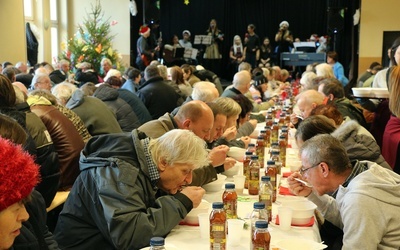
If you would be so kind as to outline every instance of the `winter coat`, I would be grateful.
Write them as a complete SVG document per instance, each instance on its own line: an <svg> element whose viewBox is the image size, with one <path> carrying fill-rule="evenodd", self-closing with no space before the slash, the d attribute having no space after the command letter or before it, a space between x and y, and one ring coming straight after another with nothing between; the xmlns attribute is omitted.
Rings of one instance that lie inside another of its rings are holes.
<svg viewBox="0 0 400 250"><path fill-rule="evenodd" d="M129 104L120 98L118 91L107 84L103 84L96 89L93 96L103 101L116 115L117 120L123 132L129 132L141 125L139 119L133 111Z"/></svg>
<svg viewBox="0 0 400 250"><path fill-rule="evenodd" d="M177 103L180 96L175 92L174 88L165 83L162 77L155 77L148 80L142 85L139 88L136 94L137 94L147 108L153 119L157 119L163 115L167 112L170 112L179 105Z"/></svg>
<svg viewBox="0 0 400 250"><path fill-rule="evenodd" d="M71 97L65 106L73 111L81 118L89 132L93 136L101 134L116 133L121 133L122 131L116 119L116 115L110 110L106 104L97 98L93 97L85 96L81 90L77 88L73 93Z"/></svg>
<svg viewBox="0 0 400 250"><path fill-rule="evenodd" d="M145 155L145 149L142 143L143 134L139 137L137 129L129 133L102 135L92 138L87 144L82 152L80 161L81 173L74 185L59 217L55 232L55 238L62 249L135 249L140 249L149 245L150 237L159 236L165 237L187 214L192 208L193 204L186 196L180 193L173 195L162 195L159 189L151 182Z"/></svg>
<svg viewBox="0 0 400 250"><path fill-rule="evenodd" d="M139 120L140 124L143 124L151 120L152 120L152 118L149 112L143 103L139 98L139 97L128 90L120 88L119 90L118 88L119 97L129 104L134 112L137 116Z"/></svg>

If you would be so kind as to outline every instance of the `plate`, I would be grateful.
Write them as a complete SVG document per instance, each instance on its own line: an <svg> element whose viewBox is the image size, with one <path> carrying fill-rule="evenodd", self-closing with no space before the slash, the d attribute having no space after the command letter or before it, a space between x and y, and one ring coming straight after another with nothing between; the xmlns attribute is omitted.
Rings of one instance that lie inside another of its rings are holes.
<svg viewBox="0 0 400 250"><path fill-rule="evenodd" d="M283 250L319 250L327 248L327 245L313 241L299 238L291 237L286 239L278 241L275 245L280 249Z"/></svg>

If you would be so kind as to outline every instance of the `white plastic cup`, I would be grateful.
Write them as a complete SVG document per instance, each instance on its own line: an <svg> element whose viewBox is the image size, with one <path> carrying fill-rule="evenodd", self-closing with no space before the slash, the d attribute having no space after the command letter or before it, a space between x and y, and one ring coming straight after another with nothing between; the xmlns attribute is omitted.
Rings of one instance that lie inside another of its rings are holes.
<svg viewBox="0 0 400 250"><path fill-rule="evenodd" d="M209 214L207 213L202 213L198 214L199 223L201 238L205 239L209 239L210 235L210 227Z"/></svg>
<svg viewBox="0 0 400 250"><path fill-rule="evenodd" d="M246 176L242 175L235 175L233 176L234 180L235 188L237 194L243 194L244 187Z"/></svg>
<svg viewBox="0 0 400 250"><path fill-rule="evenodd" d="M293 211L292 208L283 206L279 207L278 206L278 210L280 229L282 230L287 231L291 229L291 224Z"/></svg>
<svg viewBox="0 0 400 250"><path fill-rule="evenodd" d="M241 241L241 237L243 233L243 229L244 221L239 219L229 219L227 220L228 226L228 244L232 246L237 246L239 245Z"/></svg>

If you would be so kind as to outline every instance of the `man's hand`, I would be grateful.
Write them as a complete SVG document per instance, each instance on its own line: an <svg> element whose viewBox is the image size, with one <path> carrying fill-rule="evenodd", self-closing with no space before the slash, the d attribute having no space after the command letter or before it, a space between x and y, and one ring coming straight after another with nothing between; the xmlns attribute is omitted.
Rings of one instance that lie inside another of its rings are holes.
<svg viewBox="0 0 400 250"><path fill-rule="evenodd" d="M230 157L227 157L225 160L224 167L225 171L229 170L231 168L236 164L236 160Z"/></svg>
<svg viewBox="0 0 400 250"><path fill-rule="evenodd" d="M208 157L211 162L212 166L216 167L221 165L224 164L226 157L227 152L229 151L229 147L225 145L221 145L214 148L209 152Z"/></svg>
<svg viewBox="0 0 400 250"><path fill-rule="evenodd" d="M302 196L306 197L310 195L312 191L312 188L306 186L302 183L301 183L293 178L296 178L303 179L300 173L296 172L292 174L287 178L288 185L289 183L289 188L292 193L298 196Z"/></svg>
<svg viewBox="0 0 400 250"><path fill-rule="evenodd" d="M236 138L237 130L236 126L232 126L232 127L227 128L223 134L222 137L223 137L228 141L230 141Z"/></svg>
<svg viewBox="0 0 400 250"><path fill-rule="evenodd" d="M294 113L293 112L290 116L290 122L294 125L296 125L299 121L298 115Z"/></svg>
<svg viewBox="0 0 400 250"><path fill-rule="evenodd" d="M198 207L200 204L202 200L204 193L205 195L205 191L203 188L194 186L190 186L186 187L180 192L185 195L192 201L193 205L194 208Z"/></svg>
<svg viewBox="0 0 400 250"><path fill-rule="evenodd" d="M242 140L244 144L244 148L247 148L249 143L251 142L251 138L248 136L244 136L240 138L241 142Z"/></svg>

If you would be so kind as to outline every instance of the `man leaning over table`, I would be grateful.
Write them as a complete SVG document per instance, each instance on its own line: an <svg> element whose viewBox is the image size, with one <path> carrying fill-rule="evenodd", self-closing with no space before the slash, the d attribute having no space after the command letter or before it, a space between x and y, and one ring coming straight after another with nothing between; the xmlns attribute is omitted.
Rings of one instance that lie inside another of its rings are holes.
<svg viewBox="0 0 400 250"><path fill-rule="evenodd" d="M206 165L208 161L204 141L188 130L172 130L157 139L147 139L143 133L134 130L130 133L110 134L93 137L87 144L81 154L80 164L81 172L72 189L61 213L55 231L55 237L61 249L139 249L149 245L150 237L159 236L165 237L187 214L194 207L199 205L205 191L200 187L186 187L192 180L192 173L195 168Z"/></svg>
<svg viewBox="0 0 400 250"><path fill-rule="evenodd" d="M306 141L300 149L300 154L302 165L300 172L293 173L288 179L290 189L294 194L306 197L317 205L323 216L344 232L342 249L400 249L400 176L392 171L381 167L375 163L367 161L360 161L350 162L345 149L337 139L330 135L325 134L316 136ZM303 178L312 185L312 189L305 186L293 178ZM336 192L336 199L328 195Z"/></svg>
<svg viewBox="0 0 400 250"><path fill-rule="evenodd" d="M189 130L205 141L207 141L216 134L216 129L220 127L221 116L216 115L213 114L213 110L204 102L198 100L194 100L182 105L175 117L168 113L165 114L158 119L147 122L137 129L151 138L157 138L169 131L175 129L180 129ZM234 159L226 157L226 153L229 151L229 147L225 145L220 145L210 150L208 158L209 156L210 163L201 168L197 168L193 173L193 181L190 185L201 186L217 179L217 173L220 173L233 167L236 162ZM226 122L226 117L224 121Z"/></svg>

